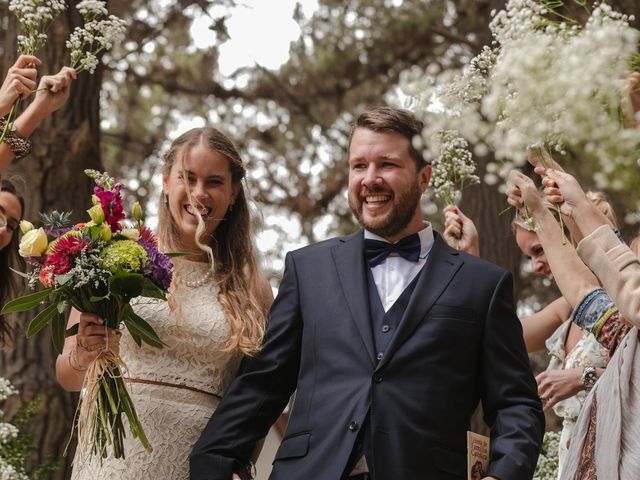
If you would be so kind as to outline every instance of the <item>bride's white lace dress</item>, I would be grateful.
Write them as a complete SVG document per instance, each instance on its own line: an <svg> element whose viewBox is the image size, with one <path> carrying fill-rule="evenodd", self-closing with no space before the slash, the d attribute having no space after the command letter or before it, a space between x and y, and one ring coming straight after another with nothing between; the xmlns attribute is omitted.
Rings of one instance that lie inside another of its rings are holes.
<svg viewBox="0 0 640 480"><path fill-rule="evenodd" d="M138 440L127 437L125 444L126 459L105 458L101 462L94 458L86 462L74 461L73 480L187 480L189 473L188 458L192 448L238 370L241 358L236 354L230 354L223 351L230 334L228 323L223 308L217 300L218 288L212 280L198 287L188 287L185 281L194 282L206 275L208 264L175 259L175 283L177 287L173 294L177 307L172 310L167 302L143 300L135 306L136 312L150 323L167 346L161 350L147 346L138 347L127 332L123 332L120 353L128 369L127 378L136 379L127 384L145 432L154 450L150 454L143 448ZM135 380L153 382L157 384L140 383Z"/></svg>

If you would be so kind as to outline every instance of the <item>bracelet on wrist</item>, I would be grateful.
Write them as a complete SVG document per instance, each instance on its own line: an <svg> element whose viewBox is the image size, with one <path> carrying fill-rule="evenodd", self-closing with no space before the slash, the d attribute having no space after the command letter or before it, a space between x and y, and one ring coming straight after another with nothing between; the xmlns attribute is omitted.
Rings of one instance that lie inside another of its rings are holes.
<svg viewBox="0 0 640 480"><path fill-rule="evenodd" d="M78 372L86 372L88 368L89 367L83 366L81 365L77 357L77 351L75 345L74 348L69 352L68 357L68 362L70 367L74 370ZM72 357L75 357L75 362L78 366L74 366Z"/></svg>
<svg viewBox="0 0 640 480"><path fill-rule="evenodd" d="M16 160L23 158L31 153L32 146L31 141L19 134L14 128L7 133L3 140L3 142L7 144L13 153ZM5 118L0 118L0 132L5 130L7 121Z"/></svg>

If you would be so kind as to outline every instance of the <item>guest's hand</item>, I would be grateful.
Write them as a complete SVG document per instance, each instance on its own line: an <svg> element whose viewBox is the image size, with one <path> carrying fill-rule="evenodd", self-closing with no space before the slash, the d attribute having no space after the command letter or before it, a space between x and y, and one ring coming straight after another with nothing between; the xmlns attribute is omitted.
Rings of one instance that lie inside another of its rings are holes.
<svg viewBox="0 0 640 480"><path fill-rule="evenodd" d="M519 210L523 209L526 206L530 213L533 214L542 210L545 208L541 197L533 181L527 176L517 170L511 170L508 174L506 196L507 194L507 202Z"/></svg>
<svg viewBox="0 0 640 480"><path fill-rule="evenodd" d="M548 370L541 373L535 378L538 385L538 392L540 397L543 402L543 407L546 412L560 401L572 397L585 388L581 379L583 371L581 367L572 369L554 370Z"/></svg>
<svg viewBox="0 0 640 480"><path fill-rule="evenodd" d="M93 314L81 313L79 322L78 331L76 338L76 359L80 368L85 368L103 352L107 349L119 354L119 345L121 333L105 326L103 319Z"/></svg>
<svg viewBox="0 0 640 480"><path fill-rule="evenodd" d="M63 67L58 74L43 76L38 87L38 91L30 108L33 108L38 116L44 118L62 107L68 100L72 83L77 77L75 70L69 67Z"/></svg>
<svg viewBox="0 0 640 480"><path fill-rule="evenodd" d="M462 213L462 212L457 206L449 205L443 211L445 219L444 237L448 244L454 248L479 257L479 239L477 230L472 220Z"/></svg>
<svg viewBox="0 0 640 480"><path fill-rule="evenodd" d="M560 171L564 171L562 167L555 161L544 145L537 147L532 147L527 150L527 154L528 162L534 167L534 171L539 175L543 176L546 169L554 169Z"/></svg>
<svg viewBox="0 0 640 480"><path fill-rule="evenodd" d="M36 66L42 63L37 57L28 55L21 55L14 64L10 67L3 83L0 89L0 116L4 116L11 111L13 103L19 98L26 98L36 88L37 74Z"/></svg>
<svg viewBox="0 0 640 480"><path fill-rule="evenodd" d="M561 172L554 170L548 170L542 182L545 188L544 193L548 201L555 204L560 204L562 213L573 218L576 208L585 205L591 205L589 201L577 180L571 175L565 172Z"/></svg>

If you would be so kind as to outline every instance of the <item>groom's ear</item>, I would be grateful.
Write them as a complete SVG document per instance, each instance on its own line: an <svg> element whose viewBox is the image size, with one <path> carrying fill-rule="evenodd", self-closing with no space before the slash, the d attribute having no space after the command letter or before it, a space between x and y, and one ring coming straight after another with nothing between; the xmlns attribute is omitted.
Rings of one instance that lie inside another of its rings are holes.
<svg viewBox="0 0 640 480"><path fill-rule="evenodd" d="M432 166L429 164L425 164L418 172L418 183L422 192L425 192L429 184L432 172Z"/></svg>

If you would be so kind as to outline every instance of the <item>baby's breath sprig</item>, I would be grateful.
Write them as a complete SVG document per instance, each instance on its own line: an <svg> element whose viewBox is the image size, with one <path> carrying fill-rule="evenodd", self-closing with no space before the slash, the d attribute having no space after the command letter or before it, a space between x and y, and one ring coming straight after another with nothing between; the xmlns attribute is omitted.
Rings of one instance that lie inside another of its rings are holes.
<svg viewBox="0 0 640 480"><path fill-rule="evenodd" d="M53 22L66 8L65 2L60 0L10 0L8 9L16 16L21 34L17 36L19 53L27 55L35 55L44 45L47 39L47 32Z"/></svg>
<svg viewBox="0 0 640 480"><path fill-rule="evenodd" d="M480 182L478 177L475 173L476 167L468 147L468 143L457 131L447 130L439 133L434 141L439 149L439 155L434 159L431 183L435 195L449 205L453 205L459 202L463 189Z"/></svg>
<svg viewBox="0 0 640 480"><path fill-rule="evenodd" d="M83 19L84 26L75 28L65 44L70 51L71 65L77 72L87 71L92 75L99 64L98 55L102 52L111 49L113 45L124 33L126 29L125 21L113 15L107 16L106 2L96 0L85 0L76 6Z"/></svg>

